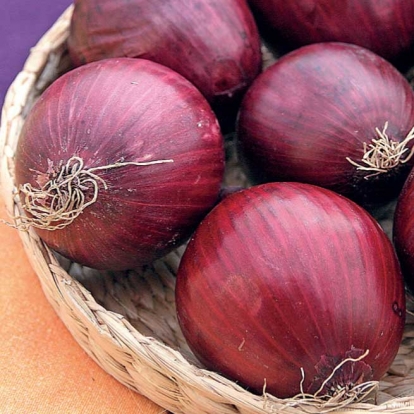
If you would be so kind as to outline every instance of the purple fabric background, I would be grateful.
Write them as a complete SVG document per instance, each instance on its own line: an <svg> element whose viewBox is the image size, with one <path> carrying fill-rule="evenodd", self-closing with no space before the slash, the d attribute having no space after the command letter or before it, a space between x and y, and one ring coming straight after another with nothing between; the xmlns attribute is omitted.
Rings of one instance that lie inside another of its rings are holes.
<svg viewBox="0 0 414 414"><path fill-rule="evenodd" d="M7 89L21 69L30 51L30 49L48 29L65 9L71 4L71 0L14 0L10 1L2 0L0 3L0 106L2 106Z"/></svg>

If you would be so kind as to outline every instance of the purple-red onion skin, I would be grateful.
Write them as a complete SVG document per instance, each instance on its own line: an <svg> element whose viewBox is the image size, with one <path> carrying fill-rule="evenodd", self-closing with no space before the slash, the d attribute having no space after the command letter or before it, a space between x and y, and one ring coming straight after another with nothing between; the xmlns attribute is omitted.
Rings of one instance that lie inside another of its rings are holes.
<svg viewBox="0 0 414 414"><path fill-rule="evenodd" d="M372 52L358 46L334 42L329 42L305 46L287 54L258 76L244 97L240 110L237 128L240 154L246 169L255 183L271 181L298 181L313 184L331 189L367 206L386 202L397 195L413 164L414 159L387 172L365 178L376 171L360 170L349 162L347 158L364 165L361 161L365 142L368 146L377 135L375 129L382 130L388 121L387 136L394 141L401 143L414 125L414 94L408 82L391 64ZM407 148L414 144L410 141Z"/></svg>
<svg viewBox="0 0 414 414"><path fill-rule="evenodd" d="M116 162L135 162L169 160L173 162L144 166L129 165L95 172L107 183L107 190L100 186L98 199L68 226L60 230L38 230L40 237L53 249L77 262L94 268L116 270L128 269L146 263L169 252L188 237L201 219L216 203L222 182L224 166L224 144L217 120L207 101L193 85L179 74L159 64L142 59L120 58L103 60L79 67L58 78L42 95L29 114L23 128L16 155L16 181L18 185L28 183L39 188L38 177L48 178L50 166L55 167L75 155L84 159L85 169L114 164Z"/></svg>
<svg viewBox="0 0 414 414"><path fill-rule="evenodd" d="M249 188L228 196L206 216L192 237L182 259L177 276L176 303L180 325L192 351L208 369L215 370L260 394L266 385L266 391L282 399L299 394L301 381L305 392L316 392L322 382L343 358L369 350L368 355L359 364L344 366L330 385L342 379L349 385L361 375L360 381L379 380L387 370L395 357L402 337L405 317L404 287L399 264L391 243L379 226L366 211L348 199L328 190L301 183L270 183ZM302 379L301 368L305 371Z"/></svg>
<svg viewBox="0 0 414 414"><path fill-rule="evenodd" d="M414 293L414 172L412 171L408 177L398 198L394 216L393 229L393 239L396 251L400 261L406 283L412 293Z"/></svg>
<svg viewBox="0 0 414 414"><path fill-rule="evenodd" d="M190 80L201 91L211 104L228 104L241 96L261 70L260 40L255 20L245 0L198 0L194 1L176 0L127 1L121 0L75 0L68 42L69 51L74 63L78 65L104 58L122 56L143 58L155 61L171 68Z"/></svg>
<svg viewBox="0 0 414 414"><path fill-rule="evenodd" d="M414 44L414 0L363 0L297 0L293 1L277 0L249 0L251 7L283 38L293 47L297 47L313 43L332 41L351 43L367 48L387 59L393 60L408 52Z"/></svg>

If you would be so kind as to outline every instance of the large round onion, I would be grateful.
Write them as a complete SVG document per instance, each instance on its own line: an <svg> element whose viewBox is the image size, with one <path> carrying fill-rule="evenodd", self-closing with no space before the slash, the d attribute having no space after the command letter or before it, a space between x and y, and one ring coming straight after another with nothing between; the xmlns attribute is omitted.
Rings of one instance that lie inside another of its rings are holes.
<svg viewBox="0 0 414 414"><path fill-rule="evenodd" d="M23 205L30 216L21 226L33 226L48 245L63 255L88 266L103 269L127 269L147 262L167 253L182 242L215 203L220 189L224 165L223 139L215 116L206 100L190 82L172 70L153 62L141 59L121 58L104 60L86 65L67 73L56 80L43 94L33 107L24 125L16 153L16 179Z"/></svg>
<svg viewBox="0 0 414 414"><path fill-rule="evenodd" d="M259 393L264 389L278 397L291 397L302 391L320 396L343 393L361 382L380 379L393 361L401 340L405 316L404 288L398 262L391 243L379 226L365 210L349 200L329 190L302 183L270 183L249 188L228 196L207 215L192 237L182 259L177 276L176 302L179 321L189 345L201 362L208 368L219 372ZM360 360L343 362L349 358Z"/></svg>
<svg viewBox="0 0 414 414"><path fill-rule="evenodd" d="M297 0L293 1L277 0L249 0L251 5L278 33L294 47L312 43L331 41L338 41L356 44L367 48L388 59L393 59L399 57L408 51L414 45L414 0L408 0L317 0Z"/></svg>
<svg viewBox="0 0 414 414"><path fill-rule="evenodd" d="M78 65L104 58L121 56L146 58L170 67L194 83L212 104L228 103L243 93L260 71L261 65L260 41L255 21L245 0L204 0L198 1L176 0L134 0L130 1L118 0L75 0L68 42L69 51L73 61Z"/></svg>
<svg viewBox="0 0 414 414"><path fill-rule="evenodd" d="M407 80L389 63L377 55L361 47L342 43L331 42L305 46L289 53L280 59L257 78L245 96L240 110L238 128L241 155L254 182L277 181L301 181L332 189L368 206L388 201L397 195L414 162L410 152L413 146L414 130L414 94Z"/></svg>

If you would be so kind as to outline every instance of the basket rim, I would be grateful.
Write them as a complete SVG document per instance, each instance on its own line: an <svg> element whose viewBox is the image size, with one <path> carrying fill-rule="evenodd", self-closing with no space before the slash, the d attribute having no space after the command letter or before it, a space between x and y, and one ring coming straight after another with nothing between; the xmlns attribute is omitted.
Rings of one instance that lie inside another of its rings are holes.
<svg viewBox="0 0 414 414"><path fill-rule="evenodd" d="M159 405L175 413L186 412L192 401L203 402L205 409L201 412L242 413L275 413L283 409L284 413L320 412L318 407L315 411L304 411L291 401L287 402L266 394L255 395L233 382L211 371L199 368L187 361L180 352L164 344L157 339L143 335L124 317L99 305L88 290L62 268L54 254L40 239L34 231L19 232L26 253L39 279L46 297L79 345L106 371L126 386L144 395ZM10 217L22 212L13 178L13 159L20 129L24 121L24 116L31 104L31 93L44 85L42 76L47 76L44 71L51 59L57 56L65 45L73 9L71 4L30 51L22 70L17 75L7 91L2 109L0 125L0 184L3 200ZM355 413L414 412L414 396L397 398L382 404L354 403L334 411L338 413ZM142 373L148 374L148 385L144 388L136 384L136 376L146 377ZM153 383L153 373L160 383ZM166 382L172 386L169 391Z"/></svg>

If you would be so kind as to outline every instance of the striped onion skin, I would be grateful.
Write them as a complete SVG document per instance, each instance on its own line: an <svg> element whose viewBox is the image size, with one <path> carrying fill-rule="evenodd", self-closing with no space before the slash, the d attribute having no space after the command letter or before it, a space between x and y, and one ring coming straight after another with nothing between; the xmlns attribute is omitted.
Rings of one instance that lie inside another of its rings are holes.
<svg viewBox="0 0 414 414"><path fill-rule="evenodd" d="M356 44L367 48L388 59L394 60L401 56L410 49L414 42L414 0L363 0L347 0L343 1L333 0L299 0L288 2L281 0L249 0L251 7L293 47L319 42L338 41Z"/></svg>
<svg viewBox="0 0 414 414"><path fill-rule="evenodd" d="M305 392L315 393L336 365L348 357L356 358L368 351L368 355L358 362L346 362L322 391L329 394L334 386L348 386L382 377L395 357L401 340L405 318L405 304L404 287L398 261L390 241L377 223L365 210L346 198L328 190L307 184L284 182L258 185L228 196L206 216L191 239L182 259L177 276L176 301L179 322L190 347L196 356L207 368L214 370L256 392L261 393L266 383L266 391L282 398L299 394L303 368L303 388Z"/></svg>
<svg viewBox="0 0 414 414"><path fill-rule="evenodd" d="M75 0L68 41L68 49L74 65L79 65L110 57L123 57L144 58L167 66L191 81L203 94L212 105L217 106L236 103L261 70L260 38L254 18L245 0L199 0L195 1L179 0L127 0Z"/></svg>

